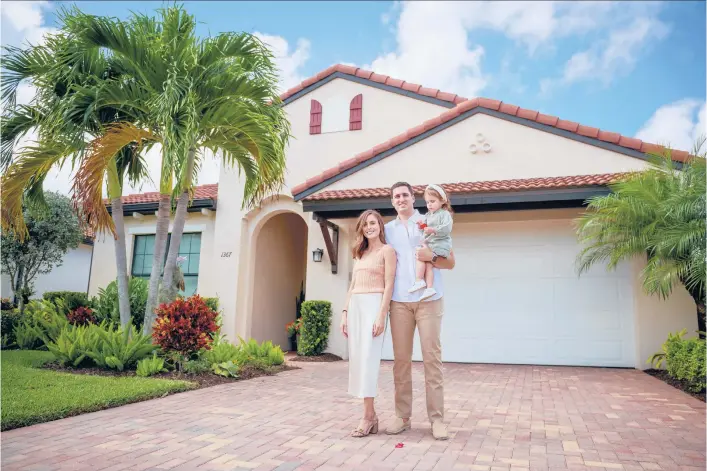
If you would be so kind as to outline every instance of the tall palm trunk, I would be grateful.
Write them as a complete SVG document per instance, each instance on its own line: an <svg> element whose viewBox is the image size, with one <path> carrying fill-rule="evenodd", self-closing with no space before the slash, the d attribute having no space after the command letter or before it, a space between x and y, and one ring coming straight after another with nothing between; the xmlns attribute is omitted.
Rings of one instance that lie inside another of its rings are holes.
<svg viewBox="0 0 707 471"><path fill-rule="evenodd" d="M176 297L178 292L174 282L174 276L177 268L176 263L186 218L189 196L188 189L191 184L192 171L194 166L195 154L195 149L190 149L187 162L187 170L185 174L185 181L182 185L183 191L179 196L176 209L171 241L169 250L165 264L163 282L163 291L160 296L164 302L172 302Z"/></svg>
<svg viewBox="0 0 707 471"><path fill-rule="evenodd" d="M148 299L147 299L143 329L144 335L151 335L154 322L156 318L156 312L160 281L160 276L162 271L168 236L171 207L171 196L161 191L158 208L156 229L154 250L151 273L149 283Z"/></svg>
<svg viewBox="0 0 707 471"><path fill-rule="evenodd" d="M132 322L131 315L129 293L129 284L127 264L125 228L122 201L122 189L115 159L114 158L112 163L108 170L108 191L111 202L111 211L117 235L114 245L117 273L117 280L119 313L121 326L126 327Z"/></svg>

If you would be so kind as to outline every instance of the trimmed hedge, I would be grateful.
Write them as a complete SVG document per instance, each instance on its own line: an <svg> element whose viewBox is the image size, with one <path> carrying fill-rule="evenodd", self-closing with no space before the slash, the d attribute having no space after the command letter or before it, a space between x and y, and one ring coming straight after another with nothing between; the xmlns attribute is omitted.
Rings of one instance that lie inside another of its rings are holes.
<svg viewBox="0 0 707 471"><path fill-rule="evenodd" d="M92 307L92 304L87 294L83 292L63 291L53 291L43 293L43 299L56 304L56 299L62 299L64 300L69 311L72 311L80 307Z"/></svg>
<svg viewBox="0 0 707 471"><path fill-rule="evenodd" d="M681 335L672 336L665 342L665 356L667 371L669 375L679 380L687 382L690 390L695 392L699 392L705 389L706 383L707 370L705 361L706 347L705 340L695 338L683 339Z"/></svg>
<svg viewBox="0 0 707 471"><path fill-rule="evenodd" d="M302 302L301 313L302 324L300 331L300 337L298 341L298 354L304 356L313 356L322 354L328 345L328 338L330 330L332 313L330 301L316 301L315 300Z"/></svg>

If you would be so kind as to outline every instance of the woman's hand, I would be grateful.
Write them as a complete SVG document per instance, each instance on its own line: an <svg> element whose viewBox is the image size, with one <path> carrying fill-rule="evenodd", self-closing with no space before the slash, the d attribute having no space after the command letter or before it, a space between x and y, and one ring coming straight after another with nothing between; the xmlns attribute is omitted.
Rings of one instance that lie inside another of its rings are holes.
<svg viewBox="0 0 707 471"><path fill-rule="evenodd" d="M373 337L376 337L383 333L383 332L385 328L386 314L380 314L382 315L379 315L373 327Z"/></svg>
<svg viewBox="0 0 707 471"><path fill-rule="evenodd" d="M340 325L340 329L342 333L345 337L348 337L347 320L347 312L343 311Z"/></svg>

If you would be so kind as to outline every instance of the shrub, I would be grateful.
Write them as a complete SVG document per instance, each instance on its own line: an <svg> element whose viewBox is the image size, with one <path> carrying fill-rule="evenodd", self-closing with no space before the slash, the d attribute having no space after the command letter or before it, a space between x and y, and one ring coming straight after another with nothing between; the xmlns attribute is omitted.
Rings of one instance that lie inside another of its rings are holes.
<svg viewBox="0 0 707 471"><path fill-rule="evenodd" d="M298 342L298 354L304 356L309 356L320 355L327 348L331 319L331 303L327 301L306 301L302 304L301 315L302 322L300 330L300 338Z"/></svg>
<svg viewBox="0 0 707 471"><path fill-rule="evenodd" d="M7 336L7 341L5 348L8 346L12 346L16 341L15 330L22 318L22 317L18 309L11 309L9 310L4 310L0 311L0 331L2 334Z"/></svg>
<svg viewBox="0 0 707 471"><path fill-rule="evenodd" d="M237 378L240 370L238 365L232 361L228 361L226 362L218 363L214 363L211 367L214 374L226 377L232 377Z"/></svg>
<svg viewBox="0 0 707 471"><path fill-rule="evenodd" d="M201 374L210 371L210 365L207 361L200 359L191 360L185 361L181 364L181 372L188 374Z"/></svg>
<svg viewBox="0 0 707 471"><path fill-rule="evenodd" d="M88 351L87 355L100 367L114 369L121 371L135 364L140 360L146 357L155 350L151 336L144 335L131 325L126 329L105 324L98 326L92 326L97 335L97 341L94 348Z"/></svg>
<svg viewBox="0 0 707 471"><path fill-rule="evenodd" d="M281 365L284 361L284 354L279 346L273 345L271 341L265 341L260 344L254 339L251 339L247 342L240 338L241 342L240 348L242 352L241 362L259 368L266 368L272 366Z"/></svg>
<svg viewBox="0 0 707 471"><path fill-rule="evenodd" d="M203 298L197 294L187 299L178 299L168 304L161 304L157 310L157 316L153 330L153 337L158 345L166 352L173 352L185 358L201 349L209 349L213 339L211 335L219 329L216 323L217 313L208 307Z"/></svg>
<svg viewBox="0 0 707 471"><path fill-rule="evenodd" d="M78 326L66 325L62 330L56 341L47 343L47 348L63 366L67 364L77 367L86 360L90 352L95 350L99 339L93 325L84 326L82 325Z"/></svg>
<svg viewBox="0 0 707 471"><path fill-rule="evenodd" d="M26 322L23 322L15 327L15 343L18 348L22 350L34 350L43 345L44 345L42 333L37 327Z"/></svg>
<svg viewBox="0 0 707 471"><path fill-rule="evenodd" d="M168 370L164 366L164 359L157 356L156 351L151 358L145 358L137 362L136 376L146 377L151 376L162 372L166 372Z"/></svg>
<svg viewBox="0 0 707 471"><path fill-rule="evenodd" d="M199 357L204 360L210 365L232 361L236 361L241 353L241 349L238 347L230 343L222 336L214 336L214 338L210 349L202 349L199 353Z"/></svg>
<svg viewBox="0 0 707 471"><path fill-rule="evenodd" d="M87 294L83 292L65 291L54 291L52 292L46 292L42 295L44 300L56 304L56 301L60 299L65 302L65 307L70 311L77 309L79 307L91 307L91 303Z"/></svg>
<svg viewBox="0 0 707 471"><path fill-rule="evenodd" d="M92 309L81 306L69 312L67 316L67 320L73 325L84 325L95 324L96 322Z"/></svg>
<svg viewBox="0 0 707 471"><path fill-rule="evenodd" d="M9 298L0 298L0 310L4 311L9 310L15 309L17 307L15 303Z"/></svg>
<svg viewBox="0 0 707 471"><path fill-rule="evenodd" d="M219 310L219 298L217 297L206 297L204 298L203 298L208 307L212 310L216 312L220 311Z"/></svg>
<svg viewBox="0 0 707 471"><path fill-rule="evenodd" d="M26 326L31 328L34 332L41 340L44 345L56 341L64 327L68 324L68 319L64 313L68 311L65 300L61 298L56 298L54 302L44 301L32 301L27 306L23 320Z"/></svg>
<svg viewBox="0 0 707 471"><path fill-rule="evenodd" d="M94 301L94 305L98 319L109 321L119 326L120 320L118 296L117 281L113 281L107 285L105 289L101 288L98 291L98 295ZM147 300L149 287L147 280L140 278L134 277L129 279L128 289L132 322L138 330L141 330L144 319L145 308Z"/></svg>
<svg viewBox="0 0 707 471"><path fill-rule="evenodd" d="M707 370L705 362L705 340L697 338L683 339L682 336L685 332L683 331L677 335L669 337L665 344L665 360L668 374L676 379L686 382L689 389L695 392L699 392L705 389L706 383Z"/></svg>

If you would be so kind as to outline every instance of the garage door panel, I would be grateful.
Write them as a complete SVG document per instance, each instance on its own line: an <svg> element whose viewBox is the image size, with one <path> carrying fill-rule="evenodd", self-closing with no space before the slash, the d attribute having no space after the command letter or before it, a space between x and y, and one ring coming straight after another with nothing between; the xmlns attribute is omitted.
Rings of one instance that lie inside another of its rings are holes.
<svg viewBox="0 0 707 471"><path fill-rule="evenodd" d="M559 339L555 341L552 356L557 359L559 364L568 364L584 366L594 366L599 363L602 366L625 366L623 358L625 357L624 345L621 340L612 341L608 340L590 340L582 338L573 338L569 339Z"/></svg>

